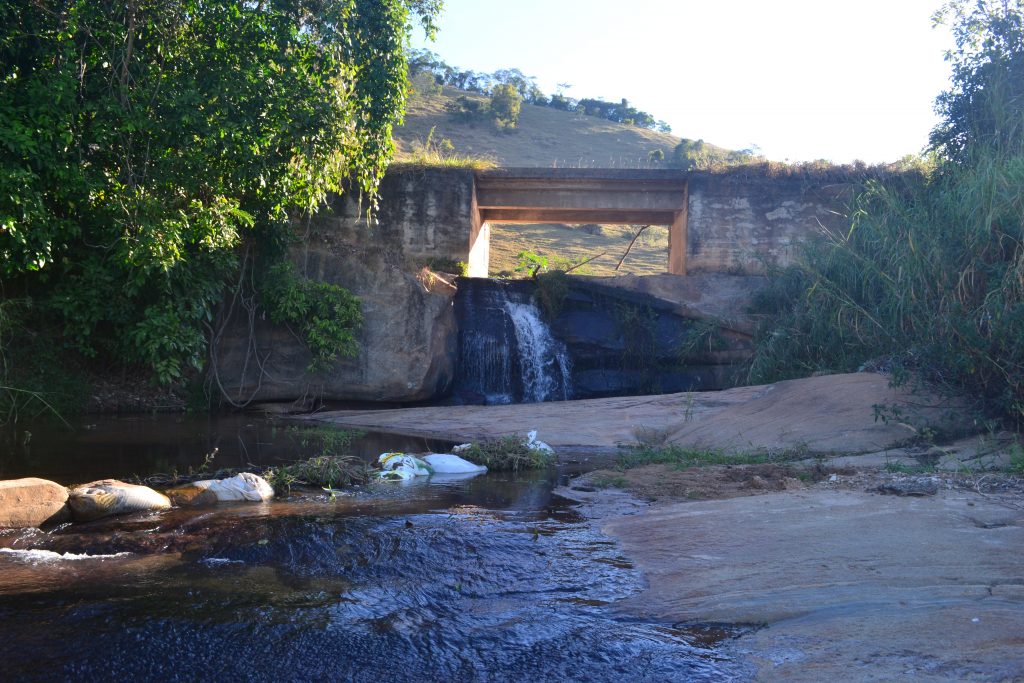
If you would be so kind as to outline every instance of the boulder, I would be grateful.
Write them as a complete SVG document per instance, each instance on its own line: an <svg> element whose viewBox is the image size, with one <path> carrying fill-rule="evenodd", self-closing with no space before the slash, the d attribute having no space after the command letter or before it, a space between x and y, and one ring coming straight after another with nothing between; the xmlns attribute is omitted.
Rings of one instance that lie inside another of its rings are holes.
<svg viewBox="0 0 1024 683"><path fill-rule="evenodd" d="M68 492L66 488L54 482L38 478L23 478L21 479L0 481L0 527L34 527L65 521L70 517L67 506Z"/></svg>
<svg viewBox="0 0 1024 683"><path fill-rule="evenodd" d="M107 516L146 511L167 509L172 506L170 500L162 494L146 486L132 484L110 479L83 484L70 489L68 502L74 519L81 522L96 520Z"/></svg>
<svg viewBox="0 0 1024 683"><path fill-rule="evenodd" d="M240 305L224 307L229 316L225 329L213 345L213 362L209 370L230 399L240 402L291 401L311 396L329 400L397 401L423 401L447 391L454 375L457 335L452 304L455 288L428 274L419 277L391 263L385 256L343 245L308 242L292 254L297 272L310 279L342 285L360 298L364 322L358 336L360 351L356 357L338 360L329 371L313 374L306 372L312 357L307 347L290 328L257 317L253 321Z"/></svg>

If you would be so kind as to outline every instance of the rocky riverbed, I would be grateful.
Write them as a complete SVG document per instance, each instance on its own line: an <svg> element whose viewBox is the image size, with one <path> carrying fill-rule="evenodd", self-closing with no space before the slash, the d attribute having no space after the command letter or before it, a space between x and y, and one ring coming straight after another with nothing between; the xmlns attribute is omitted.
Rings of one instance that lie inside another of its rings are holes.
<svg viewBox="0 0 1024 683"><path fill-rule="evenodd" d="M1017 478L990 476L988 481L965 481L949 475L914 475L857 470L798 489L703 501L645 503L615 489L590 491L578 484L559 492L585 502L586 513L603 519L602 529L620 543L625 554L642 569L648 584L646 591L619 604L626 613L676 622L714 622L757 626L732 641L726 651L755 666L755 680L818 681L1024 681L1024 566L1019 558L1024 539L1024 484Z"/></svg>
<svg viewBox="0 0 1024 683"><path fill-rule="evenodd" d="M583 514L595 519L644 573L648 589L616 605L623 615L677 624L718 623L747 627L725 649L748 666L755 681L1024 681L1024 479L1014 475L1014 435L973 434L963 405L892 388L884 375L858 373L723 391L526 405L343 412L316 416L325 421L462 440L537 430L556 447L613 453L619 446L647 438L663 445L763 457L763 462L686 468L663 464L596 470L555 491L580 502ZM937 446L920 438L933 430L964 434L964 438ZM881 419L875 406L894 407L902 419Z"/></svg>

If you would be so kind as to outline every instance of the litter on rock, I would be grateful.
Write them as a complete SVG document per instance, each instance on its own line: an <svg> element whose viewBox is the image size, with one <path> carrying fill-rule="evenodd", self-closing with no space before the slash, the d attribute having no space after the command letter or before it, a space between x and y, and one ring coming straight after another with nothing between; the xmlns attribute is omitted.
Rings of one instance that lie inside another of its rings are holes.
<svg viewBox="0 0 1024 683"><path fill-rule="evenodd" d="M194 482L190 486L215 494L217 501L241 501L264 502L270 500L274 497L273 487L261 476L247 472L243 472L233 477L216 480L202 480Z"/></svg>
<svg viewBox="0 0 1024 683"><path fill-rule="evenodd" d="M528 449L533 450L541 451L554 454L554 449L544 442L537 440L537 430L534 430L527 433L527 440L524 444Z"/></svg>
<svg viewBox="0 0 1024 683"><path fill-rule="evenodd" d="M421 476L428 476L433 474L433 469L428 463L414 456L398 452L388 452L380 455L378 461L382 468L378 475L381 479L390 480L405 480Z"/></svg>
<svg viewBox="0 0 1024 683"><path fill-rule="evenodd" d="M482 473L487 471L487 467L482 465L477 465L466 460L454 454L431 453L422 457L433 470L435 473L444 474Z"/></svg>

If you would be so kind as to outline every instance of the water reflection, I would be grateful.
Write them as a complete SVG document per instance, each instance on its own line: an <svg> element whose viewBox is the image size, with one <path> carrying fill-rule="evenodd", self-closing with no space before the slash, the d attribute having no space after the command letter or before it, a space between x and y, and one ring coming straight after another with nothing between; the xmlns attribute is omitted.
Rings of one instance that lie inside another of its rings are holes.
<svg viewBox="0 0 1024 683"><path fill-rule="evenodd" d="M208 454L216 452L211 468L265 467L320 455L313 440L308 438L309 431L325 428L257 415L235 414L213 416L159 415L109 417L94 416L74 423L71 429L60 423L39 422L22 427L15 436L0 440L0 480L32 476L47 478L66 485L104 478L125 478L160 473L184 472L200 467ZM351 442L351 453L370 459L387 450L417 452L446 449L450 442L390 434L369 432Z"/></svg>

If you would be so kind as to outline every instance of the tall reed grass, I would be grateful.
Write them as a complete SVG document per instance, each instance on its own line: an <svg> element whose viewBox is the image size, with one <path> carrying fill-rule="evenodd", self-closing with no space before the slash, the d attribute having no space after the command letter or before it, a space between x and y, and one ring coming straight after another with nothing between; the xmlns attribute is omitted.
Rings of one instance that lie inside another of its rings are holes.
<svg viewBox="0 0 1024 683"><path fill-rule="evenodd" d="M820 241L808 247L798 265L776 274L772 286L759 301L761 309L776 316L760 332L750 371L751 381L769 381L822 371L851 371L872 358L882 357L894 368L896 380L922 379L981 400L985 408L1020 424L1024 417L1024 155L990 148L967 164L944 165L930 177L915 175L868 182L853 204L846 232L826 232Z"/></svg>
<svg viewBox="0 0 1024 683"><path fill-rule="evenodd" d="M947 57L953 68L952 87L937 98L937 109L944 118L931 134L931 151L937 162L931 174L908 174L866 182L851 208L849 228L841 233L827 233L807 250L799 264L777 274L759 305L774 316L759 334L749 377L754 382L804 375L818 370L848 371L873 358L882 357L898 381L923 380L978 400L986 411L1019 426L1024 422L1024 99L1024 3L1019 0L950 0L935 20L952 19L957 46Z"/></svg>

